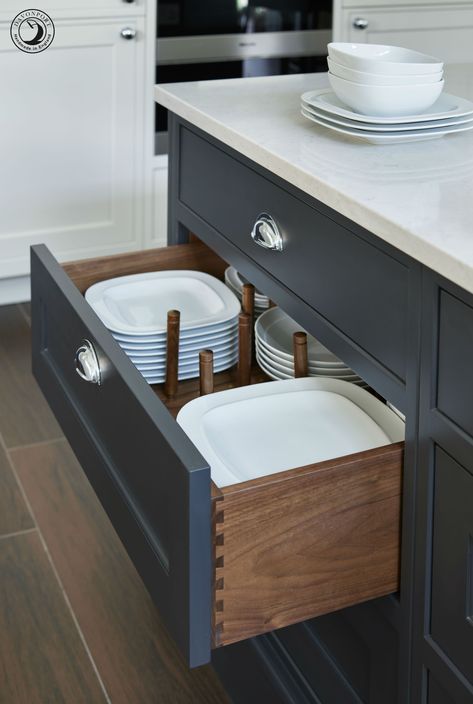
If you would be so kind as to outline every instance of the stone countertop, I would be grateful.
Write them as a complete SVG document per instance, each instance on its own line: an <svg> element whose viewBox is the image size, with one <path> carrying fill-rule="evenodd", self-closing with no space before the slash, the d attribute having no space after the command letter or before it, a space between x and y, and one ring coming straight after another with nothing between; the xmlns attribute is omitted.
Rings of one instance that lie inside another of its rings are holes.
<svg viewBox="0 0 473 704"><path fill-rule="evenodd" d="M310 122L300 115L300 94L328 86L326 73L171 84L156 86L156 100L168 109L303 191L316 198L402 251L473 293L473 130L433 140L407 144L373 145L346 137ZM473 100L473 63L447 66L446 91Z"/></svg>

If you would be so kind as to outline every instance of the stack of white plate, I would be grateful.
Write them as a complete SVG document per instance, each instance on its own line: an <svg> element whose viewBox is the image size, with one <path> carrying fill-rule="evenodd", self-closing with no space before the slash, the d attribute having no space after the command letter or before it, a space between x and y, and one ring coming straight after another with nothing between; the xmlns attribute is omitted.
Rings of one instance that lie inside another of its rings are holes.
<svg viewBox="0 0 473 704"><path fill-rule="evenodd" d="M190 379L199 376L199 352L204 349L214 350L214 368L216 372L232 367L238 359L238 318L241 308L238 299L221 281L207 274L195 271L178 270L155 272L120 277L100 282L89 288L85 295L86 299L125 352L150 384L162 383L165 379L166 365L167 316L169 310L180 310L179 379Z"/></svg>
<svg viewBox="0 0 473 704"><path fill-rule="evenodd" d="M233 267L228 267L225 272L225 281L227 285L235 294L240 300L242 299L243 285L249 282ZM269 301L268 297L258 291L255 291L255 311L256 315L259 315L269 308Z"/></svg>
<svg viewBox="0 0 473 704"><path fill-rule="evenodd" d="M303 331L303 328L279 308L275 307L270 309L260 316L255 325L255 341L257 362L263 371L273 379L289 379L294 377L293 334L298 331ZM308 349L309 377L330 377L353 383L360 386L366 386L365 382L343 362L308 333Z"/></svg>
<svg viewBox="0 0 473 704"><path fill-rule="evenodd" d="M431 109L421 114L406 115L402 117L384 117L363 115L350 109L328 88L304 93L301 97L301 111L304 117L317 124L344 135L374 144L390 144L423 141L441 137L452 133L473 130L473 102L443 92Z"/></svg>
<svg viewBox="0 0 473 704"><path fill-rule="evenodd" d="M210 464L212 480L219 486L223 487L294 468L378 447L403 440L405 432L402 420L384 404L365 390L336 379L313 379L305 378L259 384L224 391L200 397L186 404L177 416L177 421Z"/></svg>
<svg viewBox="0 0 473 704"><path fill-rule="evenodd" d="M448 94L443 94L443 63L436 58L414 51L393 46L344 43L329 43L328 48L329 81L333 91L316 91L302 95L302 114L311 121L340 133L373 143L391 143L415 141L437 138L452 133L473 129L473 103Z"/></svg>

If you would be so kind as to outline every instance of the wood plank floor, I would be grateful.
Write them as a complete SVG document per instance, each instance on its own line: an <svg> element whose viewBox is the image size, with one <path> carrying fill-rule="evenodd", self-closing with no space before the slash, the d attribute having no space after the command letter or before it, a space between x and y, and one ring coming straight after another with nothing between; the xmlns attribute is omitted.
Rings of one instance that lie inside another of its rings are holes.
<svg viewBox="0 0 473 704"><path fill-rule="evenodd" d="M29 306L0 307L0 704L74 704L102 702L117 704L228 704L228 699L212 669L207 667L189 671L166 632L143 585L34 382L29 369Z"/></svg>

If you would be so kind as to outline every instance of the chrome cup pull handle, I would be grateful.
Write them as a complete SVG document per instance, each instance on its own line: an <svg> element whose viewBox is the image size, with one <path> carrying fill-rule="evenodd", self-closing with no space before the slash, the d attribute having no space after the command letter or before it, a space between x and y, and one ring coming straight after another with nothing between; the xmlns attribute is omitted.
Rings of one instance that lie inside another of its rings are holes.
<svg viewBox="0 0 473 704"><path fill-rule="evenodd" d="M353 27L356 29L360 30L364 30L368 28L369 24L368 20L367 20L363 18L356 18L353 22Z"/></svg>
<svg viewBox="0 0 473 704"><path fill-rule="evenodd" d="M252 229L251 236L255 243L264 248L275 251L283 251L284 245L283 239L277 224L271 216L265 213L261 213L258 217Z"/></svg>
<svg viewBox="0 0 473 704"><path fill-rule="evenodd" d="M131 40L135 38L137 33L135 29L130 27L126 27L121 30L120 34L122 38L127 40Z"/></svg>
<svg viewBox="0 0 473 704"><path fill-rule="evenodd" d="M75 359L75 366L77 374L84 380L90 383L101 385L101 373L100 364L95 350L91 342L85 339L76 352Z"/></svg>

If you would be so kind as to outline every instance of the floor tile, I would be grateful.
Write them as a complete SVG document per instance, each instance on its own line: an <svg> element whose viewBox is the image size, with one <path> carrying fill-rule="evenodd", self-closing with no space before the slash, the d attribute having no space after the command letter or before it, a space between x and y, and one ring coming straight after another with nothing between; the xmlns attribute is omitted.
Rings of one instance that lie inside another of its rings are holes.
<svg viewBox="0 0 473 704"><path fill-rule="evenodd" d="M0 536L34 528L34 522L29 512L17 483L5 452L0 443Z"/></svg>
<svg viewBox="0 0 473 704"><path fill-rule="evenodd" d="M39 389L31 372L30 328L18 306L0 306L0 431L8 448L61 437L62 433Z"/></svg>
<svg viewBox="0 0 473 704"><path fill-rule="evenodd" d="M79 704L103 704L106 700L37 533L32 532L0 540L0 704Z"/></svg>
<svg viewBox="0 0 473 704"><path fill-rule="evenodd" d="M188 669L164 630L157 613L143 585L66 442L59 442L13 451L11 455L53 559L113 704L226 704L228 700L211 668Z"/></svg>

